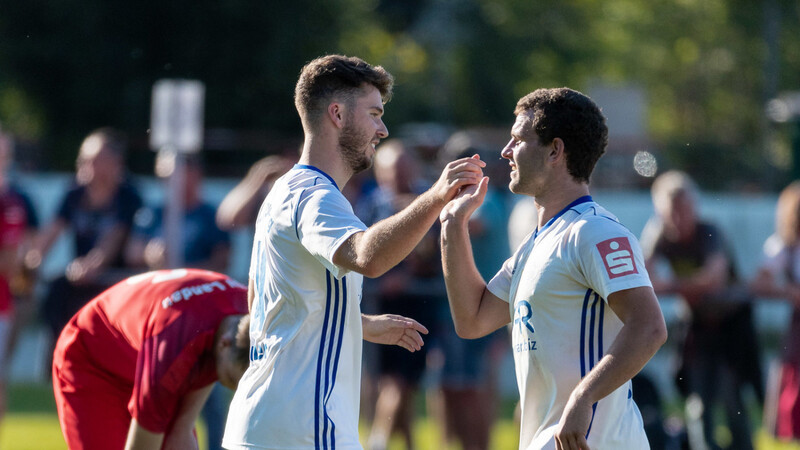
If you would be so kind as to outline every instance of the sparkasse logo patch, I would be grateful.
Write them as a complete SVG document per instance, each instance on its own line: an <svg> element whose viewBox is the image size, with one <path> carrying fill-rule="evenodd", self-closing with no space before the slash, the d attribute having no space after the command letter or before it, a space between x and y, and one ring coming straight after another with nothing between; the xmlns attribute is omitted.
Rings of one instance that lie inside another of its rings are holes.
<svg viewBox="0 0 800 450"><path fill-rule="evenodd" d="M634 260L631 246L627 237L618 237L601 242L597 244L597 248L603 260L608 276L612 279L631 274L638 273L636 265Z"/></svg>

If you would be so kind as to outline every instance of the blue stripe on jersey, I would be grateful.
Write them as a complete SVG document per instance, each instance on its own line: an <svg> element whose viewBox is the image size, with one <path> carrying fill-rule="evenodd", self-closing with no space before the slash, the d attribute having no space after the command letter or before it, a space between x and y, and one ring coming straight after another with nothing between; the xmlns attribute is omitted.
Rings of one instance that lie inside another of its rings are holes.
<svg viewBox="0 0 800 450"><path fill-rule="evenodd" d="M339 323L339 334L337 342L336 355L334 359L333 372L333 381L334 385L337 376L338 368L343 340L344 332L344 326L346 321L347 301L347 290L346 277L343 277L341 281L342 285L342 290L341 294L342 306L341 320ZM331 442L334 449L335 447L335 437L334 433L335 425L331 420L332 427L331 432ZM327 401L333 389L333 383L325 401L325 405L327 405Z"/></svg>
<svg viewBox="0 0 800 450"><path fill-rule="evenodd" d="M594 335L596 316L597 304L598 300L598 296L595 292L594 296L594 300L592 303L590 315L590 323L589 346L588 350L589 354L589 371L593 368L595 364L594 341Z"/></svg>
<svg viewBox="0 0 800 450"><path fill-rule="evenodd" d="M587 371L586 370L585 346L584 344L586 340L585 338L586 332L586 314L588 307L589 300L591 296L592 290L588 289L586 293L584 300L582 311L581 320L580 343L580 355L581 377L582 378L586 375Z"/></svg>
<svg viewBox="0 0 800 450"><path fill-rule="evenodd" d="M597 406L597 402L595 402L592 406L592 414L589 426L587 430L587 432L584 439L588 439L593 423L594 417L595 419L595 414Z"/></svg>
<svg viewBox="0 0 800 450"><path fill-rule="evenodd" d="M580 352L581 378L585 377L589 371L591 371L595 365L595 355L598 363L602 358L604 353L603 346L603 332L605 301L596 293L588 289L584 298L581 321L581 335ZM592 406L592 415L586 435L587 440L591 430L597 406L597 401ZM595 354L595 334L597 338L597 350ZM589 317L589 324L588 331L586 326L587 318L587 314Z"/></svg>
<svg viewBox="0 0 800 450"><path fill-rule="evenodd" d="M327 403L335 384L338 367L341 345L343 337L343 326L345 321L346 299L346 286L342 280L343 285L341 291L339 281L334 279L335 292L334 313L333 325L331 331L328 354L328 359L326 365L326 385L323 407L325 416L325 425L323 433L326 438L330 435L331 448L335 448L335 439L334 434L335 428L335 424L331 418L327 415ZM331 358L334 353L334 342L337 340L336 353L333 359L333 365L331 365ZM332 426L328 434L327 427L328 423ZM342 305L341 310L341 316L339 316L340 304ZM338 329L338 340L337 337L337 327ZM327 382L330 377L330 383Z"/></svg>
<svg viewBox="0 0 800 450"><path fill-rule="evenodd" d="M598 340L598 363L604 354L603 343L603 334L604 316L605 302L601 298L600 303L599 321Z"/></svg>
<svg viewBox="0 0 800 450"><path fill-rule="evenodd" d="M315 396L315 449L335 449L335 424L327 412L327 403L331 395L336 382L337 375L344 335L344 327L347 309L347 292L346 277L339 281L326 269L326 284L327 288L325 317L320 342L320 346L317 364L317 370ZM323 376L323 360L325 365Z"/></svg>
<svg viewBox="0 0 800 450"><path fill-rule="evenodd" d="M329 396L332 388L333 380L331 380L331 360L333 353L334 342L336 337L339 309L340 292L338 280L334 279L334 299L333 318L332 325L330 329L330 337L327 344L328 346L327 357L325 365L325 382L323 406L324 421L323 430L323 448L328 449L328 425L331 424L331 429L330 433L332 436L333 430L333 422L328 415L326 407ZM328 276L331 277L331 273L326 271Z"/></svg>
<svg viewBox="0 0 800 450"><path fill-rule="evenodd" d="M320 447L319 423L320 415L320 409L322 401L320 393L321 387L322 363L324 355L325 344L325 340L327 333L329 315L331 303L331 287L330 272L326 269L326 281L327 285L326 290L326 306L325 317L323 323L323 327L321 335L317 366L315 393L315 444L316 448Z"/></svg>

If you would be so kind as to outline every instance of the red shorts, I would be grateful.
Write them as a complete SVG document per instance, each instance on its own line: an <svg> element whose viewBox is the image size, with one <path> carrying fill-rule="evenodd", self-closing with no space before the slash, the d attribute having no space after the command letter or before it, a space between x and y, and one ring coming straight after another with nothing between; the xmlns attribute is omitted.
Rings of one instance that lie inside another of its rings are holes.
<svg viewBox="0 0 800 450"><path fill-rule="evenodd" d="M800 369L796 364L784 363L781 367L780 387L778 403L778 410L776 420L776 436L783 438L800 439Z"/></svg>
<svg viewBox="0 0 800 450"><path fill-rule="evenodd" d="M127 405L131 395L130 389L124 389L107 375L93 368L91 360L86 355L82 344L78 338L78 330L71 321L63 330L56 346L53 359L53 371L52 378L56 405L62 432L69 449L74 450L91 450L124 449L131 418Z"/></svg>

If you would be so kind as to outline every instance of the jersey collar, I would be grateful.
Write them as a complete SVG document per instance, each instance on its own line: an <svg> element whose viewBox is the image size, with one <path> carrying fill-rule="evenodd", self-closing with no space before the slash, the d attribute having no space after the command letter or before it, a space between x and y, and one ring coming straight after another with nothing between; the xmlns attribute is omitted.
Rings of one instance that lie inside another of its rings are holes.
<svg viewBox="0 0 800 450"><path fill-rule="evenodd" d="M337 183L326 173L320 169L311 165L295 164L293 168L294 169L307 169L315 171L319 173L325 177L339 190Z"/></svg>
<svg viewBox="0 0 800 450"><path fill-rule="evenodd" d="M569 210L580 204L593 201L591 195L587 195L578 198L570 203L547 222L541 229L537 228L534 234L534 240L540 231L544 231L546 229L559 218Z"/></svg>

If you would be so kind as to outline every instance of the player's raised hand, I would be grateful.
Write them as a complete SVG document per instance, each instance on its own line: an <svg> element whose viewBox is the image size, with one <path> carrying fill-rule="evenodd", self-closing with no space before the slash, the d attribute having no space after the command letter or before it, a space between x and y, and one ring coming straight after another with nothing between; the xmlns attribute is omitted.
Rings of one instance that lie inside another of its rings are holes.
<svg viewBox="0 0 800 450"><path fill-rule="evenodd" d="M364 340L379 344L400 346L411 352L419 350L425 344L420 334L428 334L428 329L413 319L393 314L375 315L368 315L362 314L362 327Z"/></svg>
<svg viewBox="0 0 800 450"><path fill-rule="evenodd" d="M462 158L451 162L446 165L442 173L431 189L435 194L438 199L444 202L448 202L453 199L462 187L479 183L483 176L483 168L487 165L477 154L467 158Z"/></svg>
<svg viewBox="0 0 800 450"><path fill-rule="evenodd" d="M489 177L483 177L478 184L473 184L462 188L457 194L443 209L440 214L440 221L443 222L454 219L466 222L478 207L483 203L488 187Z"/></svg>

